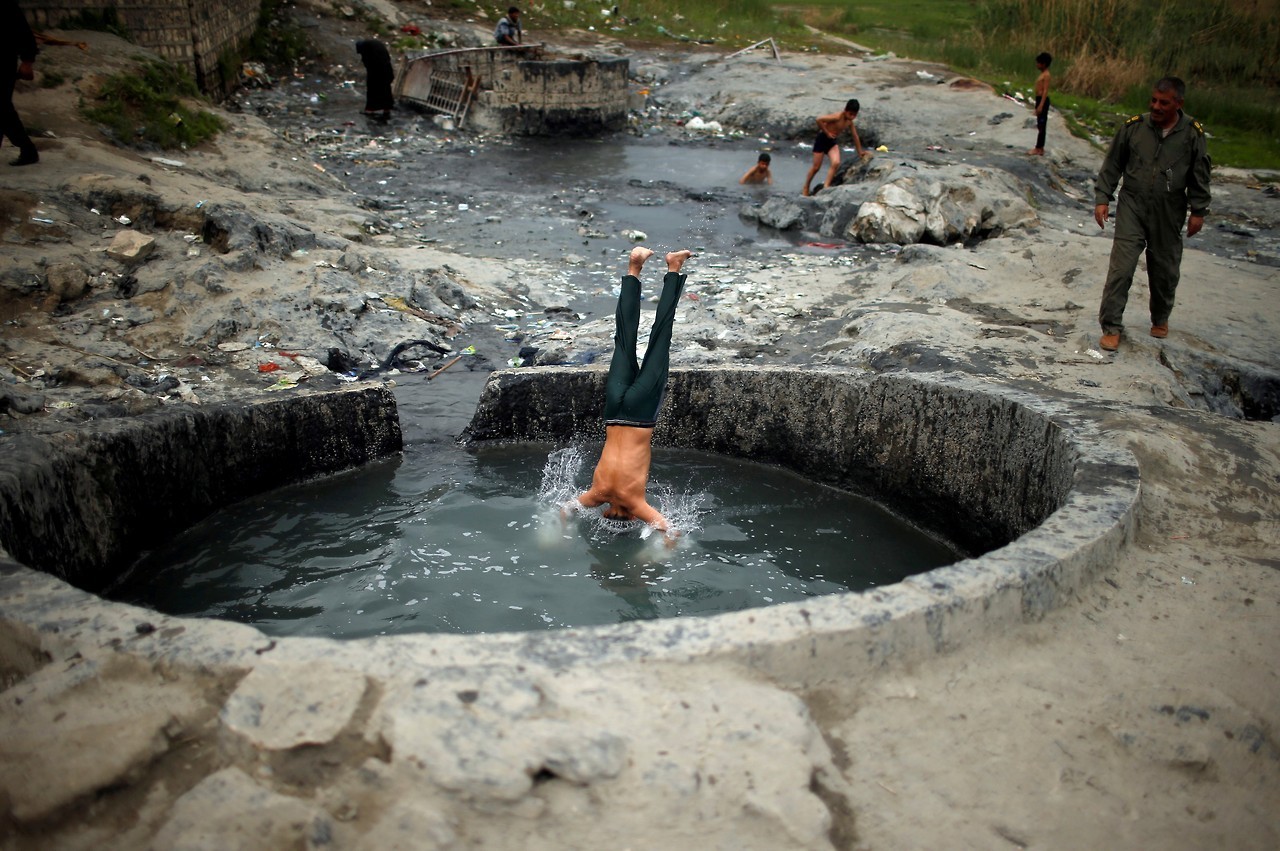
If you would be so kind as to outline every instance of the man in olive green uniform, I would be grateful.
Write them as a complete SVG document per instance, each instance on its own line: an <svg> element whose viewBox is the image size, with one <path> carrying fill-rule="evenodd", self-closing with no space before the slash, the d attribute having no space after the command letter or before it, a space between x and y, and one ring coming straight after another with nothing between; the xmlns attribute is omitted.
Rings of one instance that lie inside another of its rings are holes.
<svg viewBox="0 0 1280 851"><path fill-rule="evenodd" d="M1150 297L1151 337L1166 338L1180 272L1183 245L1181 231L1185 221L1189 238L1200 231L1210 203L1210 162L1202 125L1182 112L1186 85L1176 77L1164 77L1155 84L1148 114L1131 117L1116 134L1095 182L1095 221L1103 228L1118 181L1123 177L1116 217L1115 234L1099 314L1102 333L1100 347L1111 352L1118 349L1128 295L1140 255L1146 251Z"/></svg>

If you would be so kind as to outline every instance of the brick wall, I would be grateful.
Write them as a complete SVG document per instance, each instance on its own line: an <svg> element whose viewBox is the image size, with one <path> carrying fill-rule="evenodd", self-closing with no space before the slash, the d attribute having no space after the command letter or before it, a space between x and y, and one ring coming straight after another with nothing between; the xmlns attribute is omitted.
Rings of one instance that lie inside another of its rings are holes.
<svg viewBox="0 0 1280 851"><path fill-rule="evenodd" d="M150 49L169 61L187 67L202 90L216 96L230 90L236 78L224 79L217 62L223 51L236 51L245 44L256 26L261 0L19 0L33 30L61 29L67 21L83 12L101 18L111 13L134 42Z"/></svg>

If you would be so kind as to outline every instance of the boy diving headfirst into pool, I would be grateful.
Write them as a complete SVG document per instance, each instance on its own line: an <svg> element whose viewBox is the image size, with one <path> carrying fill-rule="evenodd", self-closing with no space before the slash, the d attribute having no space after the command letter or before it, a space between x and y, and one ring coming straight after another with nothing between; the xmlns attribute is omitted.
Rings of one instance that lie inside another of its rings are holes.
<svg viewBox="0 0 1280 851"><path fill-rule="evenodd" d="M629 255L628 272L622 279L616 312L615 344L608 375L604 412L607 436L589 489L575 499L580 507L591 508L608 503L603 516L619 520L638 519L672 537L667 520L646 501L645 495L651 460L651 440L668 379L670 346L675 312L687 276L679 273L684 263L693 255L689 250L673 251L664 256L668 267L643 363L638 365L636 355L641 300L639 274L653 251L643 247L634 247Z"/></svg>

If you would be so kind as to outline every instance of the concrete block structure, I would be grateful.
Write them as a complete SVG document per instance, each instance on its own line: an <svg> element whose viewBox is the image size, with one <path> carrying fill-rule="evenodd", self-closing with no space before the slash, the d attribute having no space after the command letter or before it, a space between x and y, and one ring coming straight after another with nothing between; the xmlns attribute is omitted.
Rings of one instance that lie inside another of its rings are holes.
<svg viewBox="0 0 1280 851"><path fill-rule="evenodd" d="M623 128L627 117L629 60L622 58L563 57L548 53L541 45L473 48L430 53L404 59L396 81L397 97L432 111L450 115L474 131L524 135L588 136Z"/></svg>
<svg viewBox="0 0 1280 851"><path fill-rule="evenodd" d="M238 66L228 74L219 59L226 55L233 55L250 39L258 20L262 0L24 0L22 7L32 28L36 30L68 28L88 18L115 22L136 43L152 50L168 61L187 68L202 91L218 96L235 85Z"/></svg>

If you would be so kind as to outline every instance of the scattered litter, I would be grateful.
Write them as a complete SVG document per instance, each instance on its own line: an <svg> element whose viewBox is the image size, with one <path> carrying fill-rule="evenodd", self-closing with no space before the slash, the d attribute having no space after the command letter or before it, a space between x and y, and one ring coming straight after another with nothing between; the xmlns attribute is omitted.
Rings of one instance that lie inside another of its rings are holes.
<svg viewBox="0 0 1280 851"><path fill-rule="evenodd" d="M1098 382L1087 379L1082 378L1077 382L1082 386L1096 388L1101 386Z"/></svg>
<svg viewBox="0 0 1280 851"><path fill-rule="evenodd" d="M1181 579L1182 584L1191 586L1196 584L1194 581L1185 576L1182 576Z"/></svg>
<svg viewBox="0 0 1280 851"><path fill-rule="evenodd" d="M971 262L967 264L974 268L985 271L989 268L979 263Z"/></svg>
<svg viewBox="0 0 1280 851"><path fill-rule="evenodd" d="M723 132L723 126L717 121L705 121L699 116L694 116L687 121L684 126L686 130L704 133L718 134Z"/></svg>
<svg viewBox="0 0 1280 851"><path fill-rule="evenodd" d="M1084 353L1090 357L1100 361L1106 359L1106 356L1101 352L1092 348L1087 348Z"/></svg>
<svg viewBox="0 0 1280 851"><path fill-rule="evenodd" d="M67 400L60 400L46 406L53 409L67 409L75 407L75 403Z"/></svg>
<svg viewBox="0 0 1280 851"><path fill-rule="evenodd" d="M124 226L127 226L131 224L131 219L124 215L120 215L113 220Z"/></svg>
<svg viewBox="0 0 1280 851"><path fill-rule="evenodd" d="M883 145L878 146L875 150L882 153L889 152L889 148L885 145L881 144Z"/></svg>
<svg viewBox="0 0 1280 851"><path fill-rule="evenodd" d="M46 218L42 218L32 217L31 221L43 224L54 224L54 220Z"/></svg>
<svg viewBox="0 0 1280 851"><path fill-rule="evenodd" d="M725 57L726 60L731 59L766 45L769 47L775 60L781 61L781 56L774 38L770 38L757 42L743 49L729 55Z"/></svg>
<svg viewBox="0 0 1280 851"><path fill-rule="evenodd" d="M185 163L181 161L160 157L151 157L150 160L155 163L164 166L175 168L181 168L185 167Z"/></svg>
<svg viewBox="0 0 1280 851"><path fill-rule="evenodd" d="M430 381L449 368L454 365L462 359L461 355L454 357L454 358L435 370L428 376L427 380Z"/></svg>
<svg viewBox="0 0 1280 851"><path fill-rule="evenodd" d="M258 369L259 373L268 373L277 371L281 369L279 365L273 362L266 362L268 363L259 364Z"/></svg>
<svg viewBox="0 0 1280 851"><path fill-rule="evenodd" d="M643 242L648 239L648 235L642 231L634 229L630 229L622 231L622 236L635 242Z"/></svg>

